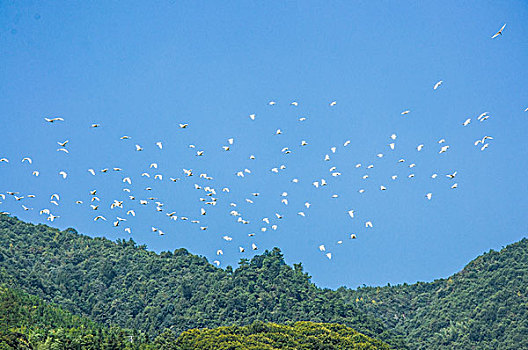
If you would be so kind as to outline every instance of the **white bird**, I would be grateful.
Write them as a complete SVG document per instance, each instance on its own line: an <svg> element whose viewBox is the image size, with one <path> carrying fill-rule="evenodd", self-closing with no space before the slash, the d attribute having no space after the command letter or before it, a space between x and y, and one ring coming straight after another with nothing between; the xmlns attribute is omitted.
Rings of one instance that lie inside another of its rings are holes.
<svg viewBox="0 0 528 350"><path fill-rule="evenodd" d="M391 149L392 150L396 149L395 148L395 143L390 143L389 146Z"/></svg>
<svg viewBox="0 0 528 350"><path fill-rule="evenodd" d="M297 213L299 215L303 217L305 217L305 213L301 211Z"/></svg>
<svg viewBox="0 0 528 350"><path fill-rule="evenodd" d="M449 147L447 144L446 146L442 146L440 152L439 150L439 154L447 152L447 151L449 148Z"/></svg>
<svg viewBox="0 0 528 350"><path fill-rule="evenodd" d="M106 218L104 216L100 215L98 217L97 215L94 219L94 221L102 220L106 221Z"/></svg>
<svg viewBox="0 0 528 350"><path fill-rule="evenodd" d="M96 128L100 127L100 124L93 124L92 123L91 128Z"/></svg>
<svg viewBox="0 0 528 350"><path fill-rule="evenodd" d="M480 143L484 144L487 139L492 140L493 140L493 137L489 136L484 136L483 138L475 141L474 144L476 146Z"/></svg>
<svg viewBox="0 0 528 350"><path fill-rule="evenodd" d="M354 218L354 215L355 211L354 210L350 210L349 209L348 214L351 218Z"/></svg>
<svg viewBox="0 0 528 350"><path fill-rule="evenodd" d="M467 118L469 119L466 119L462 125L465 126L469 125L471 122L471 118Z"/></svg>
<svg viewBox="0 0 528 350"><path fill-rule="evenodd" d="M119 138L122 140L130 139L130 136L127 136L125 135Z"/></svg>
<svg viewBox="0 0 528 350"><path fill-rule="evenodd" d="M276 104L276 102L275 101L271 101L267 104L271 106Z"/></svg>
<svg viewBox="0 0 528 350"><path fill-rule="evenodd" d="M138 144L136 144L135 147L136 147L136 151L143 151L143 148Z"/></svg>
<svg viewBox="0 0 528 350"><path fill-rule="evenodd" d="M255 114L251 114L250 116L249 114L249 118L252 120L255 120L256 116Z"/></svg>
<svg viewBox="0 0 528 350"><path fill-rule="evenodd" d="M325 251L326 250L325 245L324 246L323 244L319 246L319 250L321 251Z"/></svg>
<svg viewBox="0 0 528 350"><path fill-rule="evenodd" d="M125 183L125 182L129 184L131 184L131 180L130 177L126 177L124 178L123 178L122 182Z"/></svg>
<svg viewBox="0 0 528 350"><path fill-rule="evenodd" d="M129 228L125 228L124 231L130 234L131 234L131 229Z"/></svg>
<svg viewBox="0 0 528 350"><path fill-rule="evenodd" d="M204 155L204 151L197 151L196 154L196 156L203 156Z"/></svg>
<svg viewBox="0 0 528 350"><path fill-rule="evenodd" d="M309 209L311 205L312 204L308 202L304 202L306 203L304 204L307 209Z"/></svg>
<svg viewBox="0 0 528 350"><path fill-rule="evenodd" d="M336 101L332 101L329 105L332 106L334 106L338 103Z"/></svg>
<svg viewBox="0 0 528 350"><path fill-rule="evenodd" d="M308 143L304 140L301 141L301 146L306 146Z"/></svg>
<svg viewBox="0 0 528 350"><path fill-rule="evenodd" d="M422 144L421 144L417 146L417 151L421 151L423 149L424 145Z"/></svg>
<svg viewBox="0 0 528 350"><path fill-rule="evenodd" d="M482 151L489 147L489 144L487 143L483 145L480 150Z"/></svg>
<svg viewBox="0 0 528 350"><path fill-rule="evenodd" d="M226 235L222 237L223 239L229 242L230 241L232 241L232 237Z"/></svg>
<svg viewBox="0 0 528 350"><path fill-rule="evenodd" d="M458 187L458 184L456 183L452 185L451 188L454 189Z"/></svg>
<svg viewBox="0 0 528 350"><path fill-rule="evenodd" d="M94 177L96 174L95 172L94 169L89 169L86 171L90 172Z"/></svg>
<svg viewBox="0 0 528 350"><path fill-rule="evenodd" d="M297 106L298 106L298 102L294 101L293 102L292 101L290 105Z"/></svg>
<svg viewBox="0 0 528 350"><path fill-rule="evenodd" d="M431 175L431 178L435 179L437 176L437 174L435 173Z"/></svg>
<svg viewBox="0 0 528 350"><path fill-rule="evenodd" d="M217 250L216 254L219 255L223 255L223 250L219 249L220 250Z"/></svg>
<svg viewBox="0 0 528 350"><path fill-rule="evenodd" d="M432 193L427 193L425 197L429 200L431 200L432 196Z"/></svg>
<svg viewBox="0 0 528 350"><path fill-rule="evenodd" d="M332 253L329 252L325 254L327 258L331 260L332 256Z"/></svg>
<svg viewBox="0 0 528 350"><path fill-rule="evenodd" d="M365 227L368 228L370 227L371 229L373 226L373 225L371 221L367 221L365 224Z"/></svg>
<svg viewBox="0 0 528 350"><path fill-rule="evenodd" d="M44 117L45 121L52 123L56 122L57 121L64 121L64 119L60 117L57 117L53 118L45 118Z"/></svg>
<svg viewBox="0 0 528 350"><path fill-rule="evenodd" d="M492 39L496 38L497 36L502 35L502 33L506 26L506 24L504 24L499 31L492 36Z"/></svg>
<svg viewBox="0 0 528 350"><path fill-rule="evenodd" d="M277 129L275 133L277 135L283 134L282 133L281 129Z"/></svg>
<svg viewBox="0 0 528 350"><path fill-rule="evenodd" d="M396 140L397 136L396 134L392 134L391 137L392 140Z"/></svg>
<svg viewBox="0 0 528 350"><path fill-rule="evenodd" d="M33 171L32 175L36 176L37 177L38 177L40 173L38 172L40 171Z"/></svg>
<svg viewBox="0 0 528 350"><path fill-rule="evenodd" d="M58 202L60 199L58 194L52 194L50 200L52 200L56 199Z"/></svg>
<svg viewBox="0 0 528 350"><path fill-rule="evenodd" d="M401 115L405 115L410 113L410 110L406 110L402 112L401 111Z"/></svg>
<svg viewBox="0 0 528 350"><path fill-rule="evenodd" d="M301 117L297 120L301 121L301 122L306 120L308 118L304 117Z"/></svg>
<svg viewBox="0 0 528 350"><path fill-rule="evenodd" d="M128 210L126 214L129 215L135 216L136 215L134 210Z"/></svg>
<svg viewBox="0 0 528 350"><path fill-rule="evenodd" d="M160 150L163 148L162 142L158 141L157 143L156 141L156 144Z"/></svg>
<svg viewBox="0 0 528 350"><path fill-rule="evenodd" d="M66 179L68 175L65 171L61 171L60 170L59 175L61 175L63 179Z"/></svg>
<svg viewBox="0 0 528 350"><path fill-rule="evenodd" d="M179 124L179 127L183 129L188 127L188 124L184 123L186 124Z"/></svg>
<svg viewBox="0 0 528 350"><path fill-rule="evenodd" d="M153 177L155 178L153 179L162 180L163 176L162 178L162 174L157 174Z"/></svg>
<svg viewBox="0 0 528 350"><path fill-rule="evenodd" d="M59 146L64 148L68 144L69 140L67 140L63 142L57 142L57 143Z"/></svg>
<svg viewBox="0 0 528 350"><path fill-rule="evenodd" d="M385 189L386 191L386 187L382 185L380 186L380 190L384 191Z"/></svg>
<svg viewBox="0 0 528 350"><path fill-rule="evenodd" d="M258 249L256 245L257 244L252 243L251 247L252 245L252 250L257 250Z"/></svg>
<svg viewBox="0 0 528 350"><path fill-rule="evenodd" d="M64 148L61 148L57 149L57 152L63 152L68 154L70 152L66 149Z"/></svg>
<svg viewBox="0 0 528 350"><path fill-rule="evenodd" d="M243 247L239 247L239 252L241 253L245 252L245 249Z"/></svg>
<svg viewBox="0 0 528 350"><path fill-rule="evenodd" d="M434 85L433 89L435 90L439 88L443 82L441 79L440 81L439 81Z"/></svg>
<svg viewBox="0 0 528 350"><path fill-rule="evenodd" d="M483 118L488 115L488 112L484 112L480 114L477 118L478 121L479 119L479 121Z"/></svg>
<svg viewBox="0 0 528 350"><path fill-rule="evenodd" d="M346 141L345 141L343 145L344 147L348 146L351 142L352 141L348 140Z"/></svg>
<svg viewBox="0 0 528 350"><path fill-rule="evenodd" d="M457 174L457 171L455 171L455 172L451 174L448 174L445 176L451 179L455 178Z"/></svg>
<svg viewBox="0 0 528 350"><path fill-rule="evenodd" d="M52 222L56 219L60 217L61 216L56 216L52 214L48 214L50 215L48 216L47 220Z"/></svg>
<svg viewBox="0 0 528 350"><path fill-rule="evenodd" d="M393 175L391 176L392 180L396 180L398 176L397 175Z"/></svg>
<svg viewBox="0 0 528 350"><path fill-rule="evenodd" d="M32 159L28 157L26 157L22 159L22 162L26 161L30 164L32 164Z"/></svg>

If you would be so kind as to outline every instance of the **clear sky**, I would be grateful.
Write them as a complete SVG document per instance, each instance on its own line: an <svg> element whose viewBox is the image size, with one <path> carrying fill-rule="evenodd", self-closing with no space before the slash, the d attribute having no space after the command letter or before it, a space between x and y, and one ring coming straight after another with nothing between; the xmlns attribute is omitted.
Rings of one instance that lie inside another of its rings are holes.
<svg viewBox="0 0 528 350"><path fill-rule="evenodd" d="M38 212L45 207L61 217L51 224L60 228L74 227L81 233L113 239L130 237L158 252L182 247L227 266L278 245L289 263L301 262L319 286L336 287L426 281L448 276L485 251L499 248L527 236L528 111L528 4L524 1L341 1L211 2L199 1L106 1L74 2L0 1L0 157L10 161L0 163L0 192L13 191L37 196L17 201L8 194L0 208L29 222L47 222ZM199 200L206 192L194 188L194 184L216 188L218 205L212 207ZM202 222L171 221L165 214L172 211ZM493 136L484 152L472 143L486 135ZM92 189L102 201L97 212L89 207ZM137 200L155 197L165 204L159 213L153 199L144 207ZM235 208L249 224L240 224L228 213ZM109 209L113 199L124 200L125 209ZM69 153L57 152L57 141L67 141ZM45 123L44 117L63 117L65 122ZM60 194L59 207L49 202L52 193ZM329 184L317 189L311 183L324 178ZM221 150L229 138L235 138L230 151ZM117 216L128 219L115 228L111 225ZM332 255L331 261L318 248L322 243ZM193 169L195 176L186 178L181 169ZM491 117L480 123L476 117L485 112ZM490 39L506 23L502 37ZM244 178L235 176L236 171L251 170ZM269 170L285 164L286 168L275 174ZM104 215L109 221L92 221L96 215ZM198 179L199 173L207 173L213 180ZM329 169L335 166L341 176L333 177ZM161 228L166 235L151 232L151 227ZM438 154L442 145L451 146L446 153ZM287 192L288 206L281 202L283 192ZM66 180L58 176L61 169L68 173ZM125 215L128 209L135 209L137 216ZM34 164L20 162L28 155ZM156 173L164 176L162 181L152 179ZM121 182L130 175L132 186ZM136 199L128 200L127 186ZM433 87L440 79L444 83L435 91ZM178 123L188 123L190 127L181 130ZM87 168L96 169L96 177L89 174ZM216 249L223 249L224 255L217 258ZM461 125L468 117L472 121L467 127ZM158 163L158 169L148 169L152 162ZM453 180L444 175L458 171ZM365 221L372 221L373 228L365 228ZM230 243L222 239L225 234L233 238ZM346 212L355 209L353 220ZM136 153L137 143L145 149ZM287 146L291 154L280 153ZM122 230L130 226L132 235ZM270 218L269 225L260 220Z"/></svg>

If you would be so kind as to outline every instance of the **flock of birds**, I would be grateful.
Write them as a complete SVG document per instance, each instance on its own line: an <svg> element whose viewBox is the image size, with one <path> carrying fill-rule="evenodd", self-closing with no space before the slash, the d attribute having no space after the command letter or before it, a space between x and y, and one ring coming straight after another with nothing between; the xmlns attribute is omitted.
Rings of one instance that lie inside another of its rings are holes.
<svg viewBox="0 0 528 350"><path fill-rule="evenodd" d="M245 193L244 198L231 198L232 187L217 184L214 177L205 172L196 172L189 168L182 168L180 175L167 176L160 171L157 162L149 162L148 171L139 171L133 175L131 170L114 167L97 170L90 168L85 170L92 176L98 176L110 172L127 174L120 177L120 185L124 196L117 198L102 198L100 192L95 188L87 191L86 196L75 200L75 205L89 207L93 213L92 220L99 222L110 222L114 228L133 234L129 220L138 214L137 205L154 210L167 220L188 222L196 225L197 230L205 231L209 228L204 222L209 211L223 203L227 209L226 214L233 218L236 223L248 226L255 230L248 233L249 237L257 237L259 232L275 231L288 216L282 213L285 207L291 205L288 191L279 191L278 207L267 215L256 218L244 215L244 207L252 204L262 196L260 192ZM139 191L131 185L141 178L162 182L184 183L199 194L200 211L193 216L168 209L165 202L160 199L164 195L155 191L155 183ZM345 140L340 147L332 145L328 152L321 153L321 160L328 168L328 177L323 176L307 180L294 177L288 180L293 184L304 183L316 189L332 187L334 179L344 175L333 162L333 155L341 148L346 148L351 144L351 140ZM37 195L14 191L0 192L0 205L9 198L15 201L23 211L33 210L30 204ZM61 193L52 193L49 198L49 206L37 210L50 222L60 219L60 215L55 210L61 206ZM370 219L356 214L356 208L349 208L341 214L344 220L360 221L365 230L373 229L375 225ZM458 189L457 170L441 174L434 172L428 175L432 180L441 177L448 179L450 190ZM475 117L468 118L460 122L459 127L466 128L473 122L483 123L492 117L487 111ZM490 146L493 136L483 135L472 143L482 152ZM280 152L285 155L295 152L300 152L311 144L305 139L299 141L298 147L283 147ZM303 218L308 216L312 205L311 201L303 201L298 207L296 215ZM445 138L436 140L437 156L450 152L450 147ZM410 172L407 176L410 180L415 176L413 170L417 165L402 158L397 161L396 166L408 168ZM231 176L241 179L254 175L252 169L245 167L234 172ZM354 168L366 170L359 181L367 180L374 165L357 163ZM387 146L387 152L395 152L398 135L394 132L390 137ZM228 138L221 148L222 152L231 152L236 142L235 138ZM195 157L207 157L207 152L193 144L188 144ZM57 142L57 152L69 154L69 140ZM238 245L238 252L243 253L247 250L258 250L257 240L255 239L249 246ZM316 247L327 259L332 259L332 253L323 242ZM50 117L43 120L52 128L55 124L67 122L61 117ZM288 164L279 164L269 169L269 174L282 174ZM164 236L163 222L151 225L151 232ZM221 239L231 244L237 240L229 234L220 233ZM217 259L213 263L219 266L224 250L219 247L216 251ZM65 170L58 170L57 173L63 181L69 178L69 173ZM33 165L33 158L23 155L20 162ZM191 128L190 123L179 123L179 129L184 132ZM433 192L424 192L423 196L425 201L433 200ZM154 141L154 145L162 153L164 146L163 141ZM8 166L11 160L4 156L0 161L0 166ZM127 143L133 142L132 136L122 135L121 141ZM387 191L390 186L386 183L379 183L379 191ZM135 152L142 152L146 149L142 145L134 143ZM353 240L358 238L359 233L347 233L347 239ZM433 90L440 89L444 81L440 80L433 85ZM38 169L31 169L32 176L39 177L40 173ZM416 148L416 152L421 152L426 146L420 143ZM275 132L276 137L282 137L283 132L279 127ZM403 110L400 116L407 117L412 110ZM250 161L258 161L254 154L246 155ZM398 175L393 173L388 181L397 181ZM505 25L492 37L502 35ZM273 108L278 102L268 101L269 108ZM381 152L375 155L377 159L381 159L386 155ZM258 119L255 113L248 116L251 121ZM356 191L363 195L366 190L363 186ZM94 129L100 128L101 124L94 123L90 127ZM296 100L290 103L293 109L299 105ZM337 101L331 101L328 108L337 106ZM299 117L298 122L306 122L307 117ZM110 208L111 214L102 213L103 209ZM333 193L330 198L338 198L339 194ZM337 245L343 244L343 240L338 240Z"/></svg>

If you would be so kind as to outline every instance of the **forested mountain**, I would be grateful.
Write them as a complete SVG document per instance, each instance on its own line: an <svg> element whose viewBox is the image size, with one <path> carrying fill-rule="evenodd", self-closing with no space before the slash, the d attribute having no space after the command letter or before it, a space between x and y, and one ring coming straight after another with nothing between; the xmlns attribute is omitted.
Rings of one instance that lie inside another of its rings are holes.
<svg viewBox="0 0 528 350"><path fill-rule="evenodd" d="M292 350L312 350L324 349L328 350L347 349L362 350L389 349L388 345L359 333L343 325L305 322L298 322L292 325L280 325L272 323L263 323L258 321L248 326L241 326L221 327L214 329L192 330L182 333L175 344L178 349L185 350L201 349L206 350L273 350L277 349Z"/></svg>
<svg viewBox="0 0 528 350"><path fill-rule="evenodd" d="M80 235L72 229L61 231L42 225L32 225L2 214L0 218L0 282L12 288L20 289L54 303L76 314L88 317L95 322L143 331L153 338L165 329L170 328L178 334L187 329L250 324L257 320L281 323L301 320L344 324L373 337L385 331L380 322L359 312L353 304L346 305L343 298L335 291L317 288L299 264L292 268L285 263L278 248L250 260L242 260L238 268L222 270L208 263L205 258L192 255L184 249L158 254L146 250L146 246L138 246L132 241L112 241Z"/></svg>
<svg viewBox="0 0 528 350"><path fill-rule="evenodd" d="M74 315L58 307L50 305L37 297L3 287L0 287L0 349L37 349L41 350L56 349L100 349L117 350L121 349L140 350L155 349L154 345L148 346L146 337L135 331L125 330L114 327L110 328L96 324L88 319Z"/></svg>
<svg viewBox="0 0 528 350"><path fill-rule="evenodd" d="M56 306L50 305L39 298L22 292L0 286L0 349L32 350L67 350L71 349L140 350L188 350L201 349L222 350L247 350L302 349L308 350L324 349L389 349L388 345L359 333L348 327L337 324L299 322L289 325L281 325L259 321L247 326L220 327L213 329L194 329L184 332L178 336L173 330L166 330L154 340L149 342L149 337L134 330L127 330L116 327L107 327L95 323L86 318L77 316Z"/></svg>
<svg viewBox="0 0 528 350"><path fill-rule="evenodd" d="M406 285L361 288L355 291L342 288L338 290L348 301L358 307L363 311L383 320L385 326L406 339L410 349L528 349L528 239L524 239L519 242L508 246L499 252L491 251L473 260L460 272L446 279L442 279L429 283L421 283Z"/></svg>
<svg viewBox="0 0 528 350"><path fill-rule="evenodd" d="M73 321L54 324L47 328L77 328L84 322L95 322L86 329L99 329L97 324L105 325L107 334L113 334L109 339L121 339L128 331L122 329L137 329L136 335L144 334L153 340L156 348L177 349L210 340L223 341L235 331L238 336L233 341L243 343L248 339L262 339L282 328L281 337L287 337L309 327L318 328L317 332L326 332L339 325L312 325L292 324L296 321L339 323L391 344L395 348L422 349L528 349L528 240L524 239L497 252L491 251L475 259L460 272L448 278L426 283L381 287L367 287L354 290L341 288L336 291L317 288L298 263L291 267L286 265L278 248L242 262L237 269L219 269L208 263L205 258L192 255L183 249L157 254L131 241L112 241L80 235L72 229L61 231L42 225L34 225L0 214L0 284L35 295L64 309L90 319L65 317ZM255 321L268 321L284 325L267 324ZM23 325L15 322L15 328Z"/></svg>

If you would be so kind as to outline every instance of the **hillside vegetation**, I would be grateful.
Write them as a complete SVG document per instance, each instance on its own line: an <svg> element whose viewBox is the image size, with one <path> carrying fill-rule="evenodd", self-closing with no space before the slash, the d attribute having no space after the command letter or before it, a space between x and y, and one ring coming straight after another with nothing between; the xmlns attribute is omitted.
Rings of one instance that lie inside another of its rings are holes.
<svg viewBox="0 0 528 350"><path fill-rule="evenodd" d="M497 252L491 251L470 262L462 271L448 278L426 283L381 287L367 287L354 290L341 288L336 291L316 287L299 264L287 266L278 248L249 260L243 259L235 270L229 267L224 270L209 264L205 258L192 255L183 249L157 254L131 241L112 241L80 235L73 229L61 231L42 225L34 225L0 214L0 284L12 289L21 290L90 320L104 326L113 339L120 339L129 332L122 329L134 329L139 340L145 334L144 347L152 340L155 348L172 349L199 344L207 339L223 340L218 336L235 334L240 346L250 346L249 339L268 339L266 334L282 328L280 339L310 327L317 327L322 333L338 329L338 325L292 324L297 321L311 321L317 323L338 323L402 349L528 349L528 240L524 239ZM47 328L80 328L76 316L68 316L72 321L55 324ZM11 330L31 323L5 321ZM88 329L97 329L101 327L84 325Z"/></svg>
<svg viewBox="0 0 528 350"><path fill-rule="evenodd" d="M499 252L491 251L473 260L460 272L446 279L442 279L429 283L380 287L367 287L353 291L342 288L339 291L348 302L357 306L363 311L383 320L385 326L406 339L408 346L413 349L528 349L528 239L524 239L519 242L508 246Z"/></svg>
<svg viewBox="0 0 528 350"><path fill-rule="evenodd" d="M209 350L272 350L279 349L290 350L347 349L362 350L389 349L388 345L359 333L348 327L342 325L305 322L298 322L292 325L280 325L272 323L256 322L248 326L241 326L221 327L214 329L192 330L182 333L176 343L177 349L186 350L198 349Z"/></svg>
<svg viewBox="0 0 528 350"><path fill-rule="evenodd" d="M116 350L123 349L138 350L155 349L155 346L147 346L145 336L135 331L124 330L114 327L110 328L99 325L85 318L74 315L58 307L50 305L37 297L3 287L0 287L0 349L37 349L41 350L56 349L99 349Z"/></svg>
<svg viewBox="0 0 528 350"><path fill-rule="evenodd" d="M370 336L384 332L381 323L358 312L354 305L346 305L342 297L335 291L317 288L299 264L293 268L285 264L283 257L278 248L250 260L242 260L238 268L222 270L208 263L205 258L192 255L184 249L158 254L146 250L146 246L138 246L132 241L112 241L80 235L72 229L61 231L42 225L32 225L2 214L0 218L0 282L11 288L20 289L59 305L69 311L87 317L98 323L145 331L152 339L168 327L178 334L187 329L250 324L257 320L280 323L301 320L344 324Z"/></svg>

